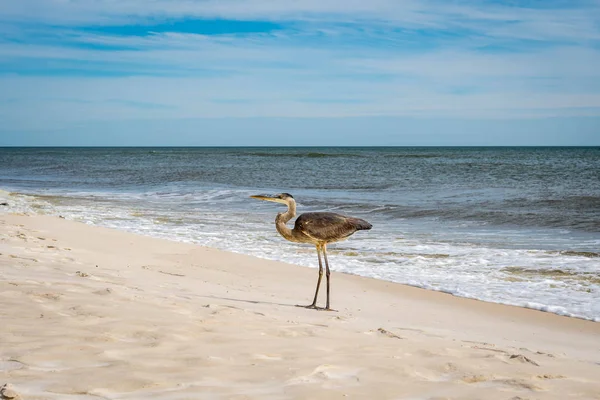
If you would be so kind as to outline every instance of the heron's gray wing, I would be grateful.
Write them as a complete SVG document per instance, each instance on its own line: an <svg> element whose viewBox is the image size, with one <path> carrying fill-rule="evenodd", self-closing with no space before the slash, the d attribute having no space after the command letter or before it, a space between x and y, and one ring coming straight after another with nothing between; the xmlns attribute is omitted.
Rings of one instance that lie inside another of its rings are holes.
<svg viewBox="0 0 600 400"><path fill-rule="evenodd" d="M324 212L317 212L313 213L306 213L299 216L296 220L294 229L312 238L319 240L328 241L339 240L348 237L358 230L370 229L371 225L368 222L358 218L349 217L334 213Z"/></svg>

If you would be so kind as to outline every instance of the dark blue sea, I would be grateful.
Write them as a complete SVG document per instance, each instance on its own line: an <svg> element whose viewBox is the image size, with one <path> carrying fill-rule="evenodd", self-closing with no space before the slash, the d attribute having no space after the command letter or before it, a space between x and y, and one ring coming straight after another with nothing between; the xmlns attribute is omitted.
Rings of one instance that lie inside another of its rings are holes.
<svg viewBox="0 0 600 400"><path fill-rule="evenodd" d="M478 299L522 306L600 321L600 147L532 147L480 148L470 147L288 148L0 148L0 187L10 206L3 211L51 214L89 223L314 267L318 265L315 251L309 246L288 243L275 232L274 219L283 206L249 199L252 194L291 192L299 204L298 211L332 211L368 219L374 227L330 248L330 259L333 270L404 283Z"/></svg>

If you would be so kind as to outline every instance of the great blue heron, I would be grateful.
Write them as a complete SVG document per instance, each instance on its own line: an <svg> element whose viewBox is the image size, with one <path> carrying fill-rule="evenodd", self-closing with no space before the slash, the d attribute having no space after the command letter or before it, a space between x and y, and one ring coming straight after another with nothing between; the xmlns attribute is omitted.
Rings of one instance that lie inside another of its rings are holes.
<svg viewBox="0 0 600 400"><path fill-rule="evenodd" d="M327 256L327 244L344 240L359 230L368 230L372 228L371 224L365 220L329 212L314 212L301 214L296 220L293 230L287 227L286 223L296 216L296 203L292 195L287 193L282 193L274 196L257 195L251 196L251 198L285 204L288 208L286 212L277 214L275 222L277 231L287 240L299 243L310 243L316 246L319 264L319 274L313 302L307 306L300 306L306 308L330 311L330 271ZM316 307L317 299L323 272L321 257L321 251L325 260L327 284L326 308Z"/></svg>

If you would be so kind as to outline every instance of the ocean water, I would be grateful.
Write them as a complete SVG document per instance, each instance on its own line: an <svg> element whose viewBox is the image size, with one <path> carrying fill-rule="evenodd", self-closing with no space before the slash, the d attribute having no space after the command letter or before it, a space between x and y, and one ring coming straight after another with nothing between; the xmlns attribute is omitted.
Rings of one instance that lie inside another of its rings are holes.
<svg viewBox="0 0 600 400"><path fill-rule="evenodd" d="M333 270L398 282L478 299L533 308L565 315L600 321L600 147L591 148L417 148L0 148L0 189L11 192L3 211L51 214L90 223L317 268L316 252L311 246L288 243L277 234L274 225L275 215L285 207L248 198L253 194L289 192L296 198L299 213L310 211L331 211L363 218L373 223L373 230L356 233L350 240L330 246L330 261Z"/></svg>

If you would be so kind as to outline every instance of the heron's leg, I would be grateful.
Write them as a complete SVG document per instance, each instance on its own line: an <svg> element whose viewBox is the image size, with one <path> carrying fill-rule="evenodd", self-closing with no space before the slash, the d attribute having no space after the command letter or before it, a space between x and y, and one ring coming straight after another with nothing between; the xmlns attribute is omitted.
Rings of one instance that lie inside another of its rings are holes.
<svg viewBox="0 0 600 400"><path fill-rule="evenodd" d="M316 245L317 252L319 264L319 275L315 292L314 298L312 304L311 304L307 306L299 306L302 307L314 309L319 309L316 305L319 289L323 274L323 270L321 256L321 247L320 245Z"/></svg>
<svg viewBox="0 0 600 400"><path fill-rule="evenodd" d="M330 308L330 270L327 257L326 244L324 244L322 248L326 267L327 290L327 293L326 306L324 310L331 311L335 311Z"/></svg>
<svg viewBox="0 0 600 400"><path fill-rule="evenodd" d="M316 246L319 264L319 274L315 293L313 301L311 305L312 306L316 306L317 299L321 281L322 279L323 274L323 270L321 256L321 247L318 245Z"/></svg>

